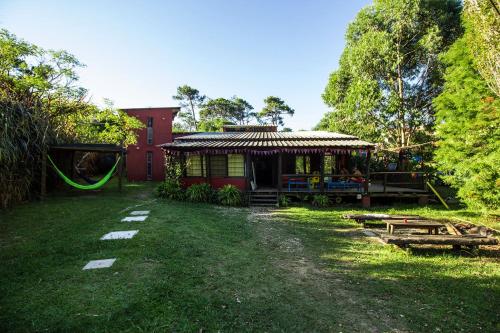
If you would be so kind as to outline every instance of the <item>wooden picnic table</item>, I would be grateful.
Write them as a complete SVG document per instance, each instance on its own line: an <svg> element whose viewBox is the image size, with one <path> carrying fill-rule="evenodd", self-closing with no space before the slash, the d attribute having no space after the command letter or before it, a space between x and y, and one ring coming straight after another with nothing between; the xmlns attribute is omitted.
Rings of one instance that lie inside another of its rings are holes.
<svg viewBox="0 0 500 333"><path fill-rule="evenodd" d="M416 220L383 220L387 226L387 230L389 234L394 234L395 229L400 229L404 228L411 229L424 229L428 230L428 233L431 234L434 232L437 236L439 227L445 226L442 223L434 221Z"/></svg>

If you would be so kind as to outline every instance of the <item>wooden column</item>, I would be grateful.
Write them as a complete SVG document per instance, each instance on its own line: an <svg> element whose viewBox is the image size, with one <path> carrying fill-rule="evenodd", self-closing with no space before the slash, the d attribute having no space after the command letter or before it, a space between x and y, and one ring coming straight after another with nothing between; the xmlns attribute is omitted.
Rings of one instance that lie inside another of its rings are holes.
<svg viewBox="0 0 500 333"><path fill-rule="evenodd" d="M283 185L282 182L282 157L283 153L281 152L279 153L278 154L278 167L277 165L278 170L277 175L278 179L277 180L278 192L281 192L282 190Z"/></svg>
<svg viewBox="0 0 500 333"><path fill-rule="evenodd" d="M369 191L370 172L370 166L371 152L368 148L367 152L366 163L366 173L365 171L366 176L366 180L364 184L364 190L367 195Z"/></svg>
<svg viewBox="0 0 500 333"><path fill-rule="evenodd" d="M324 191L324 167L325 155L323 151L320 156L320 180L319 184L320 192L323 193Z"/></svg>
<svg viewBox="0 0 500 333"><path fill-rule="evenodd" d="M119 167L118 174L119 172L118 185L120 193L122 190L122 180L124 167L124 149L123 146L119 154L120 160L118 167Z"/></svg>
<svg viewBox="0 0 500 333"><path fill-rule="evenodd" d="M252 177L251 160L251 154L248 152L247 152L245 157L246 169L246 186L247 190L251 190L251 186L250 182Z"/></svg>
<svg viewBox="0 0 500 333"><path fill-rule="evenodd" d="M46 196L46 190L47 166L47 153L45 149L42 153L41 168L41 177L40 200L44 200Z"/></svg>
<svg viewBox="0 0 500 333"><path fill-rule="evenodd" d="M211 157L207 152L206 158L207 157L206 165L207 167L207 183L211 184Z"/></svg>

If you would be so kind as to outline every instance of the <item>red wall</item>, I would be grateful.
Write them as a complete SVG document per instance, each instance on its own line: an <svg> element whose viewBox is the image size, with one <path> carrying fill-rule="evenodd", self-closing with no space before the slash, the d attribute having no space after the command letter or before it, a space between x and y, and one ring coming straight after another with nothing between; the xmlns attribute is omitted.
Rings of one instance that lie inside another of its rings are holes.
<svg viewBox="0 0 500 333"><path fill-rule="evenodd" d="M201 177L186 177L182 179L184 187L188 187L193 184L206 183L210 183L211 186L215 188L220 188L227 184L232 184L244 192L246 188L246 177L212 177L209 182L207 178Z"/></svg>
<svg viewBox="0 0 500 333"><path fill-rule="evenodd" d="M136 145L131 145L127 147L127 158L126 163L128 180L133 181L142 181L147 180L147 172L146 155L149 150L153 153L153 167L152 165L153 180L158 181L164 180L165 175L164 162L164 152L157 145L165 143L172 142L172 125L175 114L179 109L175 107L162 107L160 108L144 108L122 109L128 114L137 118L146 126L148 117L153 117L153 141L152 145L147 145L147 131L146 127L138 131L138 141Z"/></svg>

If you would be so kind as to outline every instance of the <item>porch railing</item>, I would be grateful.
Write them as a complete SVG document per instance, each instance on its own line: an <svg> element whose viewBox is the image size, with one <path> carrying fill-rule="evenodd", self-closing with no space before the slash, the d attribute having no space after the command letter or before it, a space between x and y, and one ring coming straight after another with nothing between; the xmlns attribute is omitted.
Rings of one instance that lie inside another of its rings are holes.
<svg viewBox="0 0 500 333"><path fill-rule="evenodd" d="M369 186L377 186L382 188L382 192L391 192L396 191L400 188L424 190L427 191L426 181L428 180L429 174L424 172L371 172L367 178L366 174L361 175L329 174L325 174L322 182L320 174L282 174L282 180L281 182L283 191L315 191L322 190L326 191L347 190L351 191L356 190L360 192L369 192Z"/></svg>

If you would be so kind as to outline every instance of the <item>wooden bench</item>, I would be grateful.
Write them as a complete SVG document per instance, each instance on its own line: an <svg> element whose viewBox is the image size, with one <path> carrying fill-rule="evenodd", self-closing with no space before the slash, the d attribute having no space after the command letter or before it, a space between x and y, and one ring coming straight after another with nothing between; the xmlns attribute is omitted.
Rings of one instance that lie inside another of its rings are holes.
<svg viewBox="0 0 500 333"><path fill-rule="evenodd" d="M402 220L382 220L386 223L388 234L394 234L395 229L426 229L430 235L433 231L437 236L438 232L438 229L443 226L443 224L435 221L413 220L414 221Z"/></svg>
<svg viewBox="0 0 500 333"><path fill-rule="evenodd" d="M400 246L407 246L411 244L442 245L453 245L454 249L460 249L461 246L476 247L480 245L496 245L499 243L497 238L477 235L381 235L380 237L386 244L394 244Z"/></svg>

